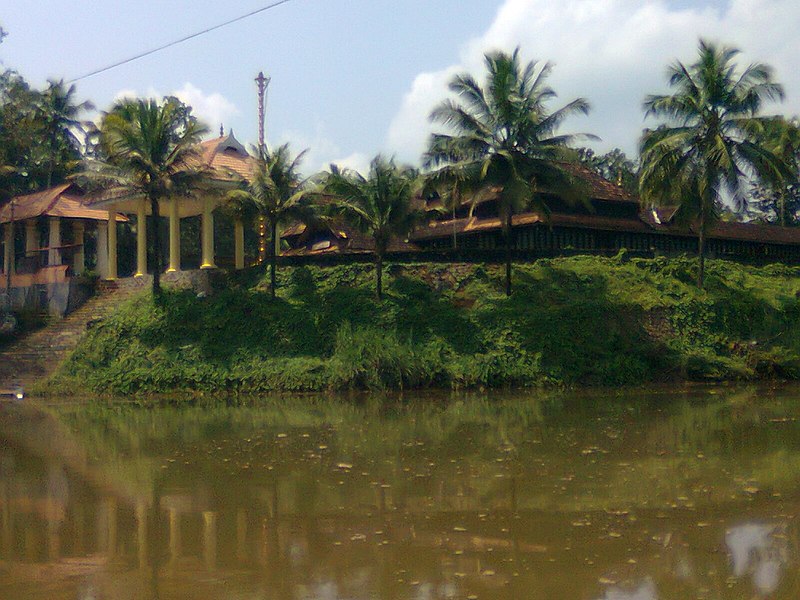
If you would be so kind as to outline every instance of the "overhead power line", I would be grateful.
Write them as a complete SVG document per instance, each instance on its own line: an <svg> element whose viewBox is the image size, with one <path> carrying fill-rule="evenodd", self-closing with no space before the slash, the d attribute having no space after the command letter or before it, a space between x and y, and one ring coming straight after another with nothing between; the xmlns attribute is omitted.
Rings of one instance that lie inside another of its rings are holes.
<svg viewBox="0 0 800 600"><path fill-rule="evenodd" d="M278 0L268 5L235 18L191 34L163 45L109 65L95 70L66 82L71 84L118 67L127 64L198 37L269 10L292 1L290 0Z"/></svg>

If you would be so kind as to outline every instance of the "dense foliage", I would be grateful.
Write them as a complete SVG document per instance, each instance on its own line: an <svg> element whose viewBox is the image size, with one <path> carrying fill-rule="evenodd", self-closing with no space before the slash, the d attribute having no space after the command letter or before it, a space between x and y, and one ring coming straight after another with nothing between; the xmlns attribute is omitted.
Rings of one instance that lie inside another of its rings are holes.
<svg viewBox="0 0 800 600"><path fill-rule="evenodd" d="M335 200L331 207L333 213L352 223L354 227L372 239L374 247L377 298L382 300L383 292L382 278L384 257L393 238L404 239L424 215L412 205L417 185L417 172L409 167L396 165L393 159L387 159L379 155L371 161L369 171L366 176L354 171L331 165L331 172L325 179L323 189L334 196Z"/></svg>
<svg viewBox="0 0 800 600"><path fill-rule="evenodd" d="M121 100L104 116L100 128L100 157L90 162L82 175L116 197L125 196L137 197L147 202L154 223L158 223L161 202L191 194L206 184L207 174L200 157L198 144L206 130L191 113L191 109L175 98L168 97L161 100ZM153 293L158 294L160 290L161 256L161 237L157 226L152 228L153 268Z"/></svg>
<svg viewBox="0 0 800 600"><path fill-rule="evenodd" d="M78 103L75 99L75 88L58 81L51 81L46 89L41 91L31 88L22 76L11 70L0 72L0 204L12 196L33 192L64 181L66 177L78 170L91 126L78 118L85 111L91 109L91 104L86 102Z"/></svg>
<svg viewBox="0 0 800 600"><path fill-rule="evenodd" d="M677 62L669 68L669 82L674 91L668 95L650 95L644 102L645 114L660 119L663 124L653 130L646 130L641 141L640 192L644 203L677 207L676 218L692 226L698 237L699 268L697 278L698 287L704 284L704 241L709 230L719 218L724 195L728 193L739 212L746 208L746 174L752 174L758 181L779 184L792 174L789 166L774 153L763 133L771 121L757 116L766 101L783 98L783 88L773 80L771 68L758 62L740 70L735 60L740 50L700 41L697 61L688 65Z"/></svg>
<svg viewBox="0 0 800 600"><path fill-rule="evenodd" d="M258 149L252 176L250 182L242 182L242 188L229 192L228 197L236 213L243 216L256 214L263 219L270 233L270 249L269 253L272 295L276 294L276 255L278 248L278 228L281 223L286 223L305 217L303 185L305 181L298 171L306 150L293 158L287 143L272 151L262 147Z"/></svg>
<svg viewBox="0 0 800 600"><path fill-rule="evenodd" d="M390 281L382 304L375 300L370 284L372 268L368 265L283 269L279 297L273 300L263 280L222 289L215 295L203 299L188 291L168 291L157 304L147 295L136 300L90 332L52 383L60 389L76 386L106 393L167 392L178 390L291 391L352 388L467 387L580 384L615 385L678 380L780 378L800 378L800 268L773 266L759 268L710 260L706 290L694 287L692 259L629 259L623 254L615 258L581 257L546 260L514 268L519 289L510 299L503 294L504 270L496 266L444 265L389 266Z"/></svg>
<svg viewBox="0 0 800 600"><path fill-rule="evenodd" d="M449 128L453 133L433 133L424 160L425 167L447 168L451 174L462 173L462 179L473 179L473 186L491 190L498 195L499 212L506 251L506 294L511 295L511 266L513 247L513 215L534 209L545 215L549 214L548 207L539 193L543 190L559 193L568 200L573 201L582 196L579 183L563 166L563 162L572 159L573 152L566 148L577 136L556 133L564 120L572 115L588 113L589 105L585 99L579 98L554 111L547 106L557 93L546 84L552 68L550 64L531 62L523 65L517 48L513 53L493 52L485 55L486 81L482 87L469 73L454 76L448 88L458 99L444 101L432 112L431 119Z"/></svg>

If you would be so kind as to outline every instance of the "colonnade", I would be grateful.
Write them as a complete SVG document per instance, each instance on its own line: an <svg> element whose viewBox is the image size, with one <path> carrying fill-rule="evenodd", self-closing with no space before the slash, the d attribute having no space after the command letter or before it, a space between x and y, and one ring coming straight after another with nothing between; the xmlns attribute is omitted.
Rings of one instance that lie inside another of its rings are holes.
<svg viewBox="0 0 800 600"><path fill-rule="evenodd" d="M98 271L104 279L118 279L117 258L116 224L117 213L109 211L108 222L100 224L98 239ZM201 269L215 269L214 213L215 203L207 198L203 203L201 215ZM166 273L181 271L180 237L180 209L178 200L171 200L168 205L167 214L169 222L167 244L169 255ZM136 268L135 277L144 277L147 273L147 199L141 199L138 203L136 213L137 230L136 237ZM235 269L244 269L244 227L241 220L235 219L234 228Z"/></svg>
<svg viewBox="0 0 800 600"><path fill-rule="evenodd" d="M62 241L61 218L57 217L48 217L47 253L47 266L57 266L62 264ZM72 254L71 266L75 275L85 272L85 222L81 220L73 220L72 227L75 247ZM15 223L6 223L4 227L4 250L2 270L6 274L9 270L13 275L16 271L16 254L14 244ZM28 219L17 223L24 223L25 239L25 256L31 256L40 251L40 244L38 223L36 219Z"/></svg>
<svg viewBox="0 0 800 600"><path fill-rule="evenodd" d="M102 278L111 280L118 279L118 212L110 208L107 219L97 221L97 255L96 268ZM201 215L201 269L216 269L215 254L213 200L204 200ZM169 221L167 246L170 251L166 272L177 272L181 269L179 200L170 201L166 211ZM136 208L136 268L135 277L144 277L147 273L147 200L141 199ZM48 217L47 265L62 265L62 225L60 217ZM85 271L85 252L84 245L86 229L84 220L74 219L72 223L75 248L72 252L71 266L74 273L79 274ZM14 225L6 222L3 233L4 248L2 272L15 272ZM244 226L240 218L234 221L234 265L237 270L245 267L244 249ZM16 224L25 223L25 253L29 256L40 250L39 230L37 220L31 219Z"/></svg>

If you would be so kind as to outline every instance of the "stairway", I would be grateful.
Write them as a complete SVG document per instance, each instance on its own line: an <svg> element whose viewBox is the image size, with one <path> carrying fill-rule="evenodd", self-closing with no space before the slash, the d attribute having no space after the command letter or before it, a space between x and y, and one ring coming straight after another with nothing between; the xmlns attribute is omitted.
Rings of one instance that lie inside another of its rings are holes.
<svg viewBox="0 0 800 600"><path fill-rule="evenodd" d="M91 322L108 317L123 302L147 288L147 282L140 279L130 279L112 281L102 281L98 283L96 294L79 308L64 318L51 321L47 326L22 337L4 350L0 350L0 389L10 389L18 385L25 387L42 380L54 372L75 348Z"/></svg>

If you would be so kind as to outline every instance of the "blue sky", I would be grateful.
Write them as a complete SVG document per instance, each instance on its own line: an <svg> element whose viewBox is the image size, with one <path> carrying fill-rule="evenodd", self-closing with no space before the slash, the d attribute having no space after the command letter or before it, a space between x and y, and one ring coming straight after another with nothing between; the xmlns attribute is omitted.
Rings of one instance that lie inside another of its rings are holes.
<svg viewBox="0 0 800 600"><path fill-rule="evenodd" d="M691 60L700 35L743 48L745 59L771 63L787 89L788 101L773 112L800 113L800 75L795 67L800 56L800 2L788 0L292 0L288 4L128 65L78 82L78 94L105 110L120 93L159 94L175 93L190 103L216 132L221 122L247 144L256 141L256 97L253 79L260 69L272 77L267 118L268 139L272 144L290 141L294 149L311 148L305 167L313 172L332 160L361 169L376 152L395 154L402 160L416 162L431 128L426 118L430 108L446 95L446 82L454 73L466 70L480 73L482 53L489 49L521 46L524 57L554 61L553 83L563 103L577 96L587 97L594 107L591 116L565 124L565 130L599 133L598 150L620 147L633 154L643 122L640 104L645 93L665 91L664 68L671 59ZM188 0L123 2L106 0L72 3L43 0L28 2L2 1L0 23L10 33L0 48L0 60L40 86L49 78L71 78L268 4L265 0L208 1Z"/></svg>

